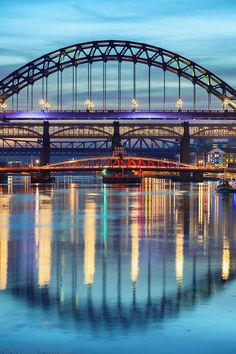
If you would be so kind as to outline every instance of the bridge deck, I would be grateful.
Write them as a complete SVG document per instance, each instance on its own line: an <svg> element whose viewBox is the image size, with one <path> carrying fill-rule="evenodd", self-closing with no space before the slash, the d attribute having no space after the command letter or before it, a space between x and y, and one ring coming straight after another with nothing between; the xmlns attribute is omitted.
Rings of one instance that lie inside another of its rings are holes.
<svg viewBox="0 0 236 354"><path fill-rule="evenodd" d="M112 120L110 121L119 120L140 120L161 120L165 119L184 120L195 120L193 119L202 120L231 120L236 118L236 111L216 110L186 110L178 111L174 110L162 111L119 111L111 110L101 111L97 110L93 112L83 111L72 111L68 110L60 111L49 110L51 111L36 110L38 111L8 111L0 112L0 120L71 120Z"/></svg>

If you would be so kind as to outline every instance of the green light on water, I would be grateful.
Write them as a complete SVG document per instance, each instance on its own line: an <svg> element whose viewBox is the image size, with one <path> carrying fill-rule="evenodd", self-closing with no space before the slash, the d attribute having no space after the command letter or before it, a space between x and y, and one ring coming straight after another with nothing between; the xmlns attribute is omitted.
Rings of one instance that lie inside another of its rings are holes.
<svg viewBox="0 0 236 354"><path fill-rule="evenodd" d="M104 244L106 244L107 238L107 194L106 185L104 185L103 193L104 191L103 198L103 238Z"/></svg>

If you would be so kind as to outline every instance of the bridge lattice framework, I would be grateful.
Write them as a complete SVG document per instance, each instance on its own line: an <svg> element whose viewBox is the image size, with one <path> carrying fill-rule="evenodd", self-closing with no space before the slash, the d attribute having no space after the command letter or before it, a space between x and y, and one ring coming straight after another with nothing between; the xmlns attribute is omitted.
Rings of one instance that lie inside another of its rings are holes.
<svg viewBox="0 0 236 354"><path fill-rule="evenodd" d="M152 97L152 81L151 68L158 68L162 70L163 74L163 105L166 110L167 99L166 86L166 72L172 73L177 77L178 87L178 98L181 99L182 95L182 91L181 80L185 79L191 82L193 90L193 109L196 109L197 96L196 87L202 88L208 95L208 109L211 109L211 94L219 99L221 106L225 104L230 108L235 109L236 90L223 80L213 73L191 60L165 49L147 44L130 41L114 40L102 40L83 43L78 43L71 46L65 47L44 55L28 63L6 76L0 83L0 98L1 104L12 97L12 107L14 107L14 99L16 95L16 108L19 109L19 94L25 87L26 91L26 103L27 109L33 110L34 106L34 85L37 81L41 81L41 98L48 101L50 87L48 78L54 73L56 76L56 84L54 89L54 93L56 100L57 109L63 110L63 74L65 69L72 68L72 74L71 85L72 89L71 96L72 106L73 110L77 110L78 88L78 69L83 65L87 65L87 88L87 98L91 100L93 96L93 63L102 62L102 101L103 109L107 109L107 62L117 62L117 104L118 110L122 110L122 62L128 62L133 65L132 80L132 98L137 99L137 75L136 68L137 64L142 64L146 66L148 70L147 80L148 78L147 104L150 112Z"/></svg>
<svg viewBox="0 0 236 354"><path fill-rule="evenodd" d="M112 139L113 133L113 125L108 123L100 124L93 123L89 124L70 123L50 123L49 130L50 139ZM184 129L183 124L179 123L173 124L166 123L156 124L144 122L146 124L129 124L125 123L120 125L120 134L122 139L135 138L175 139L181 139L184 133ZM236 126L232 123L225 122L223 125L219 123L211 124L189 124L189 133L190 139L211 139L216 138L221 139L236 138ZM0 139L42 139L44 131L43 124L41 123L16 123L12 124L0 124Z"/></svg>

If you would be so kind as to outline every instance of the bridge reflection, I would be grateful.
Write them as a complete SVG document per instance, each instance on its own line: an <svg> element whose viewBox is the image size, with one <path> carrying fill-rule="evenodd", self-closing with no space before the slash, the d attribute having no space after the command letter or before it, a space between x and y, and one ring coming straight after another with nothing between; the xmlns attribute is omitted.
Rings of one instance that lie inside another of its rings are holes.
<svg viewBox="0 0 236 354"><path fill-rule="evenodd" d="M118 189L105 187L85 181L79 184L64 181L68 189L62 189L60 184L54 187L34 187L27 185L23 191L21 186L0 186L1 235L0 240L0 290L30 306L37 307L74 325L82 323L94 330L118 327L124 330L133 326L142 328L149 322L158 322L178 315L183 311L189 310L202 303L224 288L226 282L234 280L236 273L235 264L236 233L234 196L222 197L213 193L213 186L209 184L189 185L179 185L166 181L162 182L150 179L145 179L142 187L133 189L131 194L128 188Z"/></svg>

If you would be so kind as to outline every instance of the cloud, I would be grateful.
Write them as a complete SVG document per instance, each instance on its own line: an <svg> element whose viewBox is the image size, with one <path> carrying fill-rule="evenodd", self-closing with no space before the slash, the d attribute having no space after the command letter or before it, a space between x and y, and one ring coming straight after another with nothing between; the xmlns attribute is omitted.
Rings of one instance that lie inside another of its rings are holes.
<svg viewBox="0 0 236 354"><path fill-rule="evenodd" d="M130 0L111 1L107 0L89 0L81 2L73 0L41 0L40 3L27 0L13 0L2 4L0 35L1 39L0 58L0 73L1 79L14 68L14 69L46 53L71 44L81 42L98 39L123 39L144 42L165 48L191 59L234 85L236 80L236 49L234 45L236 41L235 18L236 3L231 0L227 0L227 7L220 0L198 0L197 2L168 0L151 1L147 2Z"/></svg>

